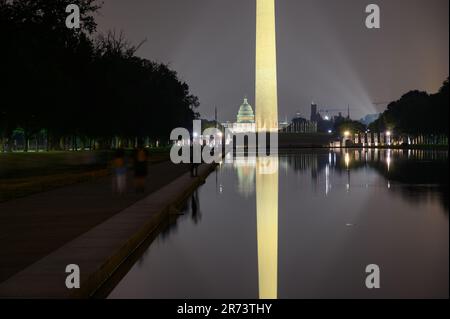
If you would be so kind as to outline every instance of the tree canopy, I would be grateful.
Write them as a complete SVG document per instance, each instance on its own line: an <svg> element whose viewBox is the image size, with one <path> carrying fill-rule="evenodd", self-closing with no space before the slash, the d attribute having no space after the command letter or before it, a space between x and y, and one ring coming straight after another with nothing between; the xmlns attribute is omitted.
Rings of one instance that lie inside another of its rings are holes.
<svg viewBox="0 0 450 319"><path fill-rule="evenodd" d="M416 90L408 92L397 101L390 103L385 111L378 120L371 124L370 128L377 131L392 130L399 134L422 135L448 135L449 98L449 80L447 79L437 93L433 94Z"/></svg>
<svg viewBox="0 0 450 319"><path fill-rule="evenodd" d="M335 132L343 136L345 132L358 133L364 133L366 130L366 126L362 123L360 121L356 121L349 119L343 118L335 121L334 126L334 132Z"/></svg>
<svg viewBox="0 0 450 319"><path fill-rule="evenodd" d="M130 45L121 33L109 32L104 35L97 35L95 16L101 6L94 0L0 0L0 34L2 45L0 60L2 97L0 103L0 142L10 144L14 133L20 130L25 142L38 135L45 135L47 147L55 150L67 144L66 140L93 141L103 147L110 147L114 138L135 140L168 140L170 132L175 127L189 127L198 115L195 110L199 105L198 98L190 94L188 85L180 80L175 72L166 65L150 61L137 56L136 52L139 46ZM81 26L78 30L66 28L66 6L73 3L79 5L81 17Z"/></svg>

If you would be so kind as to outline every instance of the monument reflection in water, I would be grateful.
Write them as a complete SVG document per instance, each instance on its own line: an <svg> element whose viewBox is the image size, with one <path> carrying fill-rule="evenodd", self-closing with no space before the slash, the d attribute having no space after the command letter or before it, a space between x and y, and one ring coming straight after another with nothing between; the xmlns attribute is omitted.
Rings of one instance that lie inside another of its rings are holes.
<svg viewBox="0 0 450 319"><path fill-rule="evenodd" d="M278 267L278 174L279 165L278 160L278 156L271 156L256 159L256 197L257 203L256 207L257 213L257 232L258 254L259 297L262 299L277 299Z"/></svg>
<svg viewBox="0 0 450 319"><path fill-rule="evenodd" d="M111 293L110 298L372 298L448 298L448 153L435 151L322 149L298 151L265 159L238 156L232 164L223 163L198 191L198 205L187 205L183 215L175 221L157 238ZM381 289L375 291L365 288L365 267L373 262L381 267Z"/></svg>
<svg viewBox="0 0 450 319"><path fill-rule="evenodd" d="M328 162L320 162L318 154L303 154L303 156L281 156L286 165L292 165L297 169L311 169L312 179L317 179L320 168L325 169L325 194L328 195L332 186L330 182L330 172L332 168L339 170L344 169L347 174L347 182L345 186L348 192L351 187L351 168L355 169L369 164L387 177L387 188L391 190L392 184L390 178L407 184L403 192L414 189L414 185L428 186L432 188L437 188L444 205L448 211L448 172L438 164L447 165L446 161L448 155L444 152L437 152L422 150L381 150L363 149L347 150L337 149L328 154ZM273 156L262 158L256 158L251 156L237 161L235 166L238 173L240 186L246 183L247 174L251 176L253 171L248 168L254 162L256 173L256 195L258 262L258 273L259 295L260 299L276 299L278 295L278 210L279 156ZM408 163L404 158L421 161L426 160L437 160L438 165L426 168L421 164L414 162ZM391 169L394 156L400 159L398 171L393 173ZM410 193L411 197L417 195L422 196L427 194L423 189L416 194ZM248 187L239 186L240 189L248 189ZM409 171L403 171L407 166L409 166Z"/></svg>

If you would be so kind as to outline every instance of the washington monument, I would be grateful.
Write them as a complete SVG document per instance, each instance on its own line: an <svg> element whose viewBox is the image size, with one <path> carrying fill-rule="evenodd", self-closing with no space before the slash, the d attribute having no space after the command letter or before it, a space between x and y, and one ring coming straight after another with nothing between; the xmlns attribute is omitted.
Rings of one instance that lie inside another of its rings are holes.
<svg viewBox="0 0 450 319"><path fill-rule="evenodd" d="M258 156L256 172L257 228L259 298L264 299L276 299L278 295L278 166L278 155L271 154L270 158ZM275 0L257 0L256 53L256 127L258 132L278 133L277 77L276 54L275 13Z"/></svg>
<svg viewBox="0 0 450 319"><path fill-rule="evenodd" d="M278 132L278 106L277 83L276 37L275 14L275 0L257 0L256 27L256 80L255 87L256 123L257 131Z"/></svg>

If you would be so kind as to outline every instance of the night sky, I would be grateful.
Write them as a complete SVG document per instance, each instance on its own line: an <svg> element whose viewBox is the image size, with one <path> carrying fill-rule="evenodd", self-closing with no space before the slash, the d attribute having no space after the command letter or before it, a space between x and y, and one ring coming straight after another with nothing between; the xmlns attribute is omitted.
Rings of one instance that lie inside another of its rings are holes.
<svg viewBox="0 0 450 319"><path fill-rule="evenodd" d="M383 111L385 105L374 106L373 102L382 102L395 100L411 89L419 89L434 93L448 76L449 64L449 0L276 0L277 19L278 80L279 110L280 120L291 119L297 111L309 118L309 104L314 100L321 109L345 109L350 105L353 118L358 119L367 114ZM214 106L219 107L219 121L233 121L244 96L248 96L250 103L254 105L256 0L106 0L98 18L100 33L112 29L123 32L130 42L135 44L148 39L136 54L148 59L169 64L190 87L192 93L198 96L201 103L200 111L203 118L213 118ZM365 6L376 2L381 8L381 30L367 30L364 22L366 18Z"/></svg>

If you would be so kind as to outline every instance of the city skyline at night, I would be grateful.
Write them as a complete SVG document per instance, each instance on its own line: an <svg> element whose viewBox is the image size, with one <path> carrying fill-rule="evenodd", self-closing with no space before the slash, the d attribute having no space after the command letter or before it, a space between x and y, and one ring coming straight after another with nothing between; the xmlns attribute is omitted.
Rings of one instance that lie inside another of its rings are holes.
<svg viewBox="0 0 450 319"><path fill-rule="evenodd" d="M435 94L448 74L448 1L442 0L423 1L419 0L377 1L381 11L381 29L368 30L365 25L367 3L357 0L340 1L318 0L286 0L276 1L279 102L279 120L290 119L298 112L309 116L309 106L313 100L323 109L346 109L350 104L354 120L368 115L383 112L388 102L397 100L408 90L416 89ZM187 2L178 0L134 2L130 4L115 0L105 2L98 16L99 32L105 32L111 29L122 31L131 43L136 44L146 40L137 52L139 56L165 63L176 69L181 78L189 84L192 92L200 98L200 112L203 118L213 119L216 106L220 121L228 121L234 118L236 106L246 95L251 103L255 103L254 91L256 2L251 0L241 1L196 0Z"/></svg>

